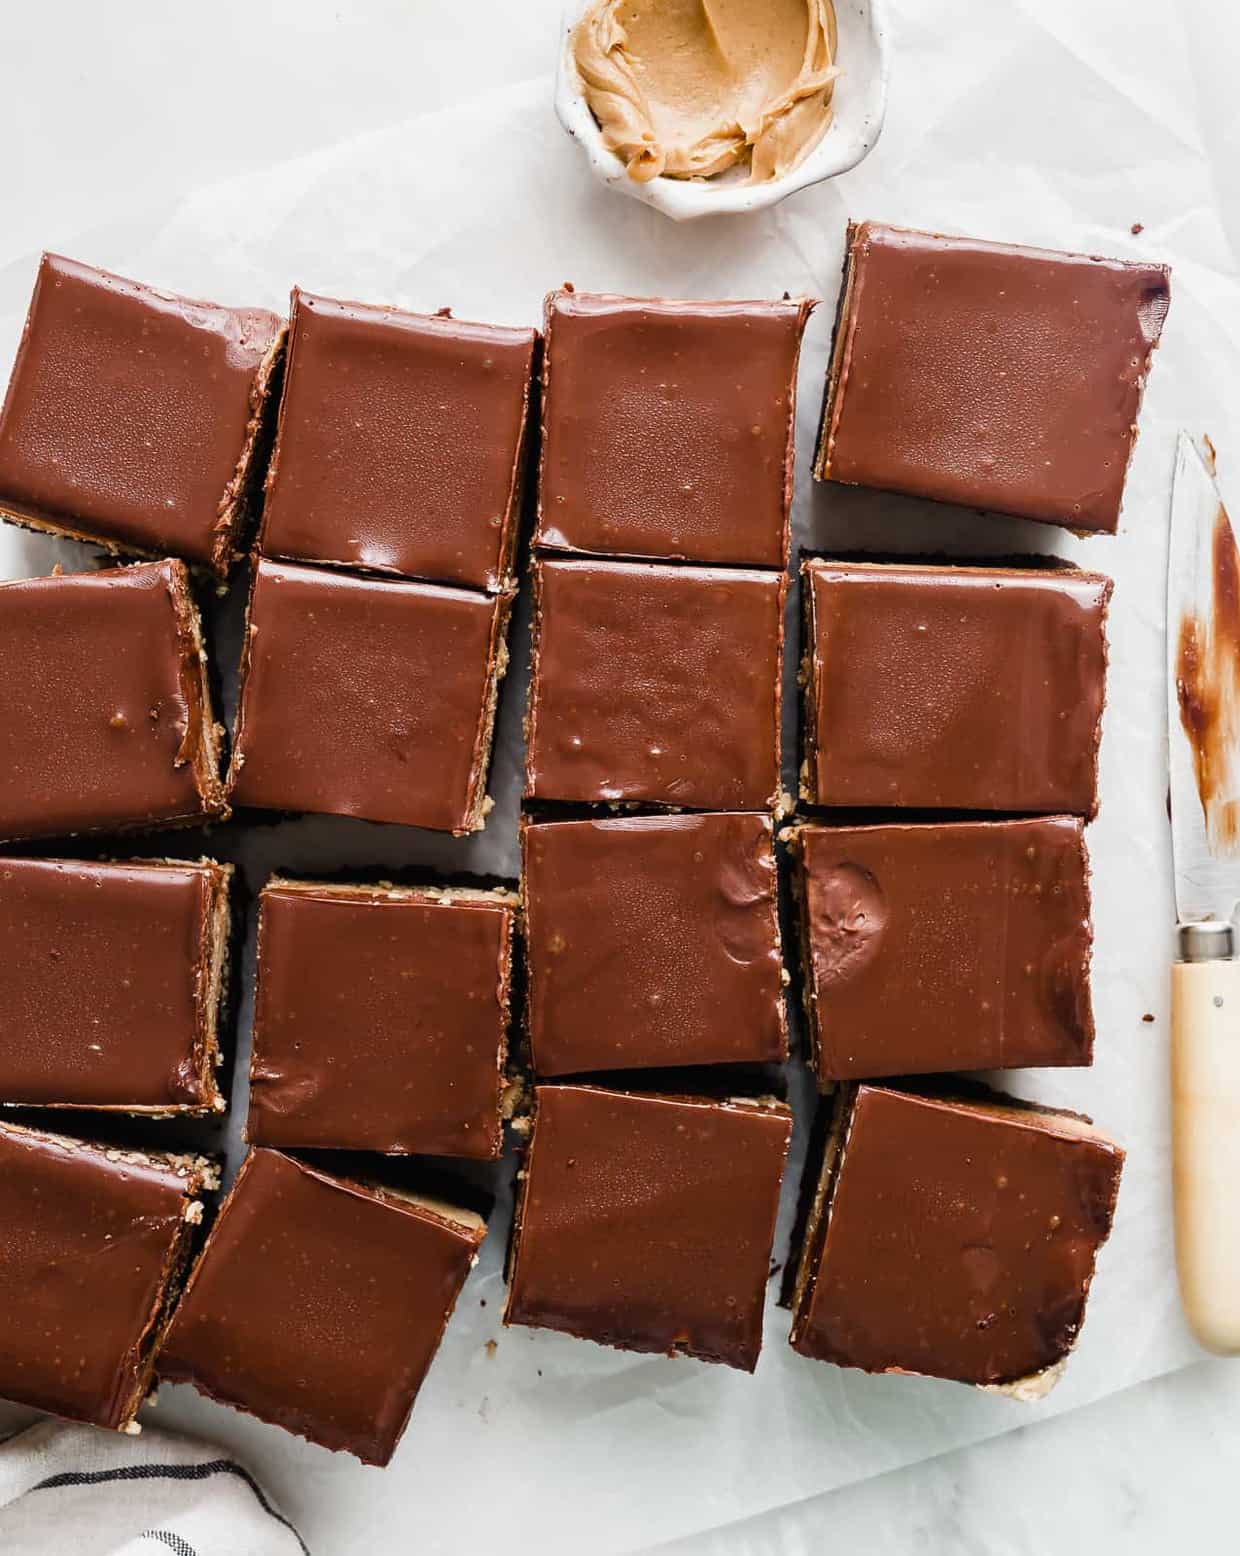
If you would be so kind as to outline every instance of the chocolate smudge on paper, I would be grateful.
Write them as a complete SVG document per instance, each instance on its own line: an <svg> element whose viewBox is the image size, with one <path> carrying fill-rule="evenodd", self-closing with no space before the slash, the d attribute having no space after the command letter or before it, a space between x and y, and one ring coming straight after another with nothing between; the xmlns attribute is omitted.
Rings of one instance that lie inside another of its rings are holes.
<svg viewBox="0 0 1240 1556"><path fill-rule="evenodd" d="M1240 763L1240 557L1226 510L1220 505L1216 514L1212 544L1212 610L1208 621L1190 612L1180 622L1176 666L1176 681L1180 718L1192 751L1197 788L1206 821L1207 833L1214 848L1222 853L1240 853L1240 784L1237 780Z"/></svg>

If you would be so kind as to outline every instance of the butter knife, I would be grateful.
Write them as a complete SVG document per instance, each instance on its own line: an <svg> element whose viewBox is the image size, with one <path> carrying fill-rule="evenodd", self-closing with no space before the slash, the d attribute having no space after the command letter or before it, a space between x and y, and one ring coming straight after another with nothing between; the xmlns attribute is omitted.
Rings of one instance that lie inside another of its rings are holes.
<svg viewBox="0 0 1240 1556"><path fill-rule="evenodd" d="M1167 626L1170 806L1178 941L1171 979L1171 1082L1177 1270L1183 1311L1199 1343L1218 1354L1240 1354L1240 938L1234 920L1240 896L1240 555L1214 478L1212 451L1204 455L1187 434L1180 433L1175 470L1168 556Z"/></svg>

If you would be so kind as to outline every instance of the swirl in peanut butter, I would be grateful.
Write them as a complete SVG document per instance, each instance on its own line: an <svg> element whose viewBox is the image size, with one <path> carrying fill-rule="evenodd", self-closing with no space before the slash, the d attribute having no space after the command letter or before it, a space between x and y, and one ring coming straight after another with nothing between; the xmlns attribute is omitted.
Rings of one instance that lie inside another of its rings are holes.
<svg viewBox="0 0 1240 1556"><path fill-rule="evenodd" d="M594 0L572 35L573 55L588 104L601 129L604 144L624 162L630 177L643 183L656 177L707 178L739 165L748 165L750 183L772 182L795 168L820 140L829 125L835 75L836 23L832 0Z"/></svg>

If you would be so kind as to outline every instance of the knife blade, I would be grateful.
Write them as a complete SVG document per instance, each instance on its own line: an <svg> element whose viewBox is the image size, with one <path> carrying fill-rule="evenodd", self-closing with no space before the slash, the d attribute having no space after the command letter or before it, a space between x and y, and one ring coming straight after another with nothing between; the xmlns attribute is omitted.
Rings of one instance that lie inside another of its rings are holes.
<svg viewBox="0 0 1240 1556"><path fill-rule="evenodd" d="M1212 455L1204 455L1187 433L1179 434L1172 498L1167 580L1167 630L1170 803L1176 910L1181 924L1231 918L1240 899L1240 553L1214 477Z"/></svg>

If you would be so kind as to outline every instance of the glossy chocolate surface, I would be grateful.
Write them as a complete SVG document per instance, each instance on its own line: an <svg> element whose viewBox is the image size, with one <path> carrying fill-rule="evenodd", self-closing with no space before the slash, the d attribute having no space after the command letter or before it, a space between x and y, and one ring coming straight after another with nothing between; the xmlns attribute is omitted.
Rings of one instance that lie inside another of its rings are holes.
<svg viewBox="0 0 1240 1556"><path fill-rule="evenodd" d="M216 766L215 734L197 637L197 620L183 563L167 561L91 573L0 582L0 840L146 828L201 819L221 813L225 806Z"/></svg>
<svg viewBox="0 0 1240 1556"><path fill-rule="evenodd" d="M812 305L806 302L680 302L559 292L547 298L540 495L536 543L545 547L609 555L783 568L787 549L793 459L796 376L801 336Z"/></svg>
<svg viewBox="0 0 1240 1556"><path fill-rule="evenodd" d="M939 236L865 223L851 230L845 311L841 320L817 470L819 478L889 489L1086 530L1115 531L1145 380L1169 305L1169 273L1165 267Z"/></svg>
<svg viewBox="0 0 1240 1556"><path fill-rule="evenodd" d="M196 1170L138 1158L60 1137L0 1123L0 1314L0 1397L52 1414L115 1429L131 1421L148 1388L151 1345L189 1227L185 1213L201 1182Z"/></svg>
<svg viewBox="0 0 1240 1556"><path fill-rule="evenodd" d="M1089 984L1091 929L1087 861L1082 822L1076 817L1016 821L848 827L804 826L796 836L815 1068L820 1082L878 1076L1090 1063L1094 1032Z"/></svg>
<svg viewBox="0 0 1240 1556"><path fill-rule="evenodd" d="M545 558L536 564L537 615L528 729L526 795L534 799L585 802L644 802L704 809L763 809L778 795L784 580L778 573Z"/></svg>
<svg viewBox="0 0 1240 1556"><path fill-rule="evenodd" d="M324 812L456 832L474 830L482 825L495 697L510 599L420 583L365 579L330 570L263 561L255 569L230 786L236 804L294 812Z"/></svg>
<svg viewBox="0 0 1240 1556"><path fill-rule="evenodd" d="M585 1086L540 1086L536 1090L536 1113L514 1238L506 1323L550 1328L631 1351L690 1355L752 1371L761 1348L763 1306L782 1173L791 1131L791 1116L784 1106L632 1094Z"/></svg>
<svg viewBox="0 0 1240 1556"><path fill-rule="evenodd" d="M1093 815L1097 801L1096 773L1107 660L1105 626L1111 580L1074 570L836 563L812 560L804 568L810 662L806 693L804 798L824 806L891 807Z"/></svg>
<svg viewBox="0 0 1240 1556"><path fill-rule="evenodd" d="M392 1457L485 1231L478 1218L333 1177L272 1150L251 1150L194 1270L157 1364L160 1378L193 1383L202 1393L333 1450L348 1451L367 1463L383 1465Z"/></svg>
<svg viewBox="0 0 1240 1556"><path fill-rule="evenodd" d="M786 1056L776 873L769 816L733 813L526 824L523 833L523 889L528 980L528 1030L537 1073L560 1075L617 1069L740 1062L773 1064Z"/></svg>
<svg viewBox="0 0 1240 1556"><path fill-rule="evenodd" d="M174 296L59 256L44 255L0 422L0 512L118 549L156 555L172 554L223 571L227 569L245 507L247 468L284 322L272 312L236 309Z"/></svg>
<svg viewBox="0 0 1240 1556"><path fill-rule="evenodd" d="M1020 1109L973 1106L863 1086L856 1092L824 1235L807 1249L812 1280L794 1314L792 1345L804 1355L872 1372L911 1371L976 1384L1008 1384L1031 1378L1063 1359L1079 1333L1098 1250L1110 1232L1123 1160L1123 1151L1070 1118Z"/></svg>
<svg viewBox="0 0 1240 1556"><path fill-rule="evenodd" d="M0 858L0 1103L87 1106L139 1110L199 1109L220 1103L212 1059L218 977L213 976L214 943L226 941L228 870L213 863L89 863L71 860Z"/></svg>
<svg viewBox="0 0 1240 1556"><path fill-rule="evenodd" d="M501 1149L500 1099L508 1021L509 976L515 907L511 899L492 895L274 882L260 896L258 971L247 1136L253 1143L493 1158Z"/></svg>
<svg viewBox="0 0 1240 1556"><path fill-rule="evenodd" d="M323 298L295 289L292 298L288 357L276 448L268 477L261 545L269 556L341 564L494 590L511 572L536 333Z"/></svg>

